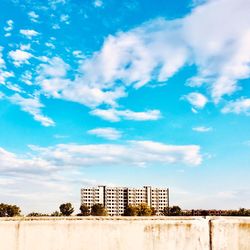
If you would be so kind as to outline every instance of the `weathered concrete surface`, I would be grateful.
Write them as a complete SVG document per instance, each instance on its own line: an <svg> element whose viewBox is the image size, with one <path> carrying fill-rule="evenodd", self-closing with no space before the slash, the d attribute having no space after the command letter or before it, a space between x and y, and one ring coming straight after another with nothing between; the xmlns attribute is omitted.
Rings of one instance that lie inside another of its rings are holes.
<svg viewBox="0 0 250 250"><path fill-rule="evenodd" d="M232 218L222 218L219 220L212 220L211 222L211 226L212 248L210 249L219 250L250 250L250 217L249 219L245 218L239 218L236 217Z"/></svg>
<svg viewBox="0 0 250 250"><path fill-rule="evenodd" d="M208 231L208 224L206 220L202 219L162 219L152 220L148 218L133 219L119 218L112 219L107 218L91 219L87 218L79 220L65 219L43 219L30 221L32 220L0 221L0 250L83 250L87 249L96 250L138 250L185 249L196 250L208 249L209 242Z"/></svg>
<svg viewBox="0 0 250 250"><path fill-rule="evenodd" d="M104 217L95 218L91 217L84 218L80 217L67 218L63 217L55 218L46 218L0 219L0 250L83 250L87 249L96 250L175 250L194 250L229 249L238 250L250 249L249 235L250 219L223 219L192 217L124 217L120 218ZM237 243L233 242L235 237Z"/></svg>

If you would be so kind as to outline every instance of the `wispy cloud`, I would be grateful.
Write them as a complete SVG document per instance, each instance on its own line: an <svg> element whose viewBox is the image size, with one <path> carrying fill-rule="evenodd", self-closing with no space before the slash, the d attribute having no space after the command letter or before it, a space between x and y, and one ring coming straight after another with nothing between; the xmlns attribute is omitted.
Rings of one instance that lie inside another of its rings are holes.
<svg viewBox="0 0 250 250"><path fill-rule="evenodd" d="M70 144L60 144L54 147L43 148L41 147L32 147L33 151L38 153L42 158L48 160L52 165L65 166L79 166L83 167L88 166L113 166L117 165L124 166L135 166L147 166L155 164L155 163L165 165L176 163L191 165L198 165L202 162L202 157L200 153L200 147L197 145L185 145L181 146L177 145L170 145L162 143L150 141L130 141L125 144L92 144L88 145Z"/></svg>
<svg viewBox="0 0 250 250"><path fill-rule="evenodd" d="M19 50L11 51L9 53L10 58L13 60L14 65L18 67L23 64L28 64L29 62L28 60L33 56L32 54L26 51L21 50L17 49Z"/></svg>
<svg viewBox="0 0 250 250"><path fill-rule="evenodd" d="M170 21L163 18L158 18L145 23L133 29L106 37L101 48L88 57L79 59L79 66L78 70L72 69L62 58L53 57L39 67L36 82L41 88L40 93L46 96L80 103L94 109L106 104L106 110L95 109L90 113L105 117L113 117L107 119L115 121L123 119L143 120L136 117L136 112L131 113L127 110L121 111L119 105L119 99L127 97L131 88L138 89L150 83L150 85L164 83L184 66L193 65L197 67L197 73L187 81L187 85L197 88L207 86L207 97L197 91L189 93L184 97L191 103L193 112L203 108L210 99L215 102L219 101L223 95L231 94L238 89L238 81L250 77L250 50L248 45L250 40L248 29L249 16L246 10L250 9L249 0L218 0L207 2L197 6L185 17ZM39 35L35 30L21 30L20 32L29 37ZM68 21L68 15L62 14L61 21ZM51 1L52 5L65 2ZM16 62L18 64L28 61L23 59ZM221 18L226 21L221 22ZM225 22L228 26L224 27Z"/></svg>
<svg viewBox="0 0 250 250"><path fill-rule="evenodd" d="M69 19L69 15L63 14L60 16L60 20L62 23L69 24L70 23Z"/></svg>
<svg viewBox="0 0 250 250"><path fill-rule="evenodd" d="M12 103L20 106L23 111L27 112L32 115L35 120L40 122L42 125L47 127L50 126L54 126L55 124L53 120L43 115L41 110L44 106L39 100L37 97L30 98L25 98L18 94L14 94L13 96L9 97L9 99Z"/></svg>
<svg viewBox="0 0 250 250"><path fill-rule="evenodd" d="M0 147L0 161L1 163L0 168L1 174L0 178L1 200L3 200L19 205L24 213L35 211L51 212L57 209L60 204L66 200L74 202L78 205L78 193L80 185L92 185L97 184L95 180L88 179L80 172L76 169L72 168L54 166L53 163L38 155L36 153L19 155L8 151Z"/></svg>
<svg viewBox="0 0 250 250"><path fill-rule="evenodd" d="M94 0L94 2L93 3L96 8L102 7L103 5L103 1L101 0Z"/></svg>
<svg viewBox="0 0 250 250"><path fill-rule="evenodd" d="M207 87L206 95L211 95L207 98L196 90L185 96L193 106L193 112L204 107L209 99L217 103L225 95L230 95L239 89L239 80L248 78L250 74L250 50L248 45L250 41L249 28L249 13L250 5L248 0L217 0L195 5L189 14L181 18L169 20L162 18L151 20L133 29L107 36L100 49L87 57L79 59L79 69L70 69L62 58L51 56L46 64L41 65L36 83L41 87L40 93L50 97L77 102L94 109L104 104L109 109L119 109L119 99L127 97L131 88L137 89L149 84L153 86L154 82L158 85L165 82L182 68L189 65L196 66L197 74L191 77L186 83L191 87ZM15 58L14 63L18 66L23 63L27 63L31 55L26 51L15 50L9 55ZM40 34L32 29L21 29L20 33L30 39ZM54 8L60 4L66 4L67 0L51 0L48 4ZM60 14L61 22L68 22L69 14ZM98 7L102 6L104 2L97 0L92 3ZM29 17L37 19L38 14L31 10ZM74 74L69 75L69 70L74 70ZM45 73L50 70L56 75ZM65 73L58 75L61 69ZM132 116L119 115L125 117Z"/></svg>
<svg viewBox="0 0 250 250"><path fill-rule="evenodd" d="M183 97L182 98L182 99L186 99L192 106L198 109L200 109L204 108L208 101L206 97L202 94L197 92L193 92Z"/></svg>
<svg viewBox="0 0 250 250"><path fill-rule="evenodd" d="M21 34L25 36L29 39L31 39L36 36L40 34L36 31L35 30L21 29L20 31L20 35Z"/></svg>
<svg viewBox="0 0 250 250"><path fill-rule="evenodd" d="M105 120L116 122L120 121L122 119L127 120L142 121L157 120L161 118L161 114L159 110L148 110L144 112L137 112L129 110L125 110L107 109L95 109L91 111L90 114L93 115L97 116Z"/></svg>
<svg viewBox="0 0 250 250"><path fill-rule="evenodd" d="M241 114L241 113L246 115L250 115L250 98L242 98L235 101L228 102L221 111L223 112L221 113L230 113Z"/></svg>
<svg viewBox="0 0 250 250"><path fill-rule="evenodd" d="M39 15L33 11L30 11L28 14L29 17L32 22L38 22Z"/></svg>
<svg viewBox="0 0 250 250"><path fill-rule="evenodd" d="M120 32L116 35L107 37L100 51L96 52L93 57L88 59L83 62L82 69L85 75L85 79L93 85L98 83L101 86L108 86L115 85L116 81L120 80L126 85L131 85L138 89L153 80L160 82L166 81L178 71L182 67L189 63L196 65L198 72L197 76L191 78L187 83L191 86L200 86L206 84L209 88L211 96L216 103L223 95L230 94L237 90L237 80L248 78L250 74L250 50L248 45L250 38L248 28L249 18L248 11L250 7L249 1L245 0L236 1L232 0L218 0L216 1L210 1L194 8L190 14L181 19L170 21L163 19L156 19L127 32ZM225 27L225 23L229 24L230 29ZM221 22L221 18L226 21Z"/></svg>
<svg viewBox="0 0 250 250"><path fill-rule="evenodd" d="M12 30L13 28L14 21L13 20L9 20L5 23L8 25L4 27L4 30L8 32Z"/></svg>
<svg viewBox="0 0 250 250"><path fill-rule="evenodd" d="M211 127L199 126L197 127L193 127L192 130L194 131L203 133L208 132L210 132L214 129Z"/></svg>
<svg viewBox="0 0 250 250"><path fill-rule="evenodd" d="M0 46L0 84L6 85L6 83L7 85L6 80L9 78L14 76L13 72L7 71L6 63L3 57L3 47Z"/></svg>
<svg viewBox="0 0 250 250"><path fill-rule="evenodd" d="M0 147L0 168L1 174L0 178L1 194L1 199L7 200L19 205L27 211L31 212L32 209L41 210L46 212L55 210L60 204L66 200L72 201L78 203L79 197L79 187L83 185L91 186L104 181L102 180L97 181L88 179L83 173L82 168L95 166L130 167L145 167L147 166L177 164L196 166L200 164L202 160L202 156L198 145L171 145L150 141L131 141L124 144L60 144L49 147L30 146L31 152L26 154L16 154Z"/></svg>
<svg viewBox="0 0 250 250"><path fill-rule="evenodd" d="M2 99L5 95L1 92L0 93L0 99Z"/></svg>
<svg viewBox="0 0 250 250"><path fill-rule="evenodd" d="M70 137L67 135L55 134L53 137L57 139L62 139Z"/></svg>
<svg viewBox="0 0 250 250"><path fill-rule="evenodd" d="M86 132L89 134L96 135L96 136L104 138L110 140L115 140L119 139L122 135L122 132L114 128L106 127L108 128L98 128L92 129Z"/></svg>
<svg viewBox="0 0 250 250"><path fill-rule="evenodd" d="M6 23L6 27L5 25L4 29L7 33L6 32L5 37L7 37L11 36L11 32L13 29L14 21L12 20L8 20Z"/></svg>

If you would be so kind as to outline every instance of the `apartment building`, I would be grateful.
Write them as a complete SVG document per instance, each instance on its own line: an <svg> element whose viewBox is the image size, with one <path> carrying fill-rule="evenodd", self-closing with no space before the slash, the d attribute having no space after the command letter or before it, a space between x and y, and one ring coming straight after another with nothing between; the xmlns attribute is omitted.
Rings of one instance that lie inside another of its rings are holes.
<svg viewBox="0 0 250 250"><path fill-rule="evenodd" d="M98 203L103 204L106 208L109 215L114 216L118 216L123 214L125 210L128 205L138 205L145 202L149 206L154 208L158 216L165 207L169 207L169 188L153 188L150 186L145 186L142 188L115 187L101 186L96 187L87 187L81 189L81 204L84 204L90 207L94 204Z"/></svg>

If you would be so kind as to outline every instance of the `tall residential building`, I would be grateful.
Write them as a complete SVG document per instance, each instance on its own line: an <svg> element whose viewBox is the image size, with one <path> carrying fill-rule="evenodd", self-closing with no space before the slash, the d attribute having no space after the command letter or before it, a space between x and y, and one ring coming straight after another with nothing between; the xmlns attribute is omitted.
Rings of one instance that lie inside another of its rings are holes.
<svg viewBox="0 0 250 250"><path fill-rule="evenodd" d="M114 216L118 216L123 214L125 210L128 205L138 205L142 203L148 204L148 206L153 207L156 211L156 213L158 216L165 207L169 207L169 188L153 188L150 186L145 186L142 188L115 187L98 186L96 187L87 187L81 189L81 204L84 204L90 207L94 204L99 203L104 205L107 210L109 215Z"/></svg>

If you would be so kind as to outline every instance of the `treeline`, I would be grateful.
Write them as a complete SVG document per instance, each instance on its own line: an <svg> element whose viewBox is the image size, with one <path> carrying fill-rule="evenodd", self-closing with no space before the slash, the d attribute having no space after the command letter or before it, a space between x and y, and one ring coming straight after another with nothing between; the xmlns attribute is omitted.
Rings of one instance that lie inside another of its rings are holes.
<svg viewBox="0 0 250 250"><path fill-rule="evenodd" d="M131 206L131 205L127 207L124 213L124 216L152 216L156 214L155 209L150 207L147 204L143 203L137 206ZM85 206L87 205L82 204L79 209L80 209L80 213L77 214L77 216L108 216L108 212L106 208L101 204L95 204L91 207ZM72 204L70 203L64 203L59 206L59 211L56 211L50 214L46 214L37 212L32 212L28 214L27 213L27 217L32 217L53 216L69 216L73 214L74 212L74 208ZM1 203L0 206L0 217L6 217L21 216L21 210L18 206L14 205L10 205Z"/></svg>
<svg viewBox="0 0 250 250"><path fill-rule="evenodd" d="M165 208L162 212L162 215L175 216L250 216L250 209L241 208L238 210L214 210L216 209L206 210L200 209L196 210L192 209L193 210L180 210L182 209L178 206L174 206L169 208Z"/></svg>
<svg viewBox="0 0 250 250"><path fill-rule="evenodd" d="M150 207L147 204L143 203L137 206L129 206L125 209L124 216L151 216L156 215L155 209ZM101 204L96 203L90 207L89 207L83 204L81 205L79 209L80 211L81 212L76 215L79 216L108 216L108 212L106 208ZM49 214L34 213L34 212L27 215L28 216L33 216L31 217L38 216L70 216L74 211L74 209L71 203L67 203L60 205L59 210L49 215Z"/></svg>
<svg viewBox="0 0 250 250"><path fill-rule="evenodd" d="M161 211L160 215L165 216L250 216L250 209L241 208L238 210L204 210L198 209L200 210L183 210L178 206L174 206L170 207L166 207ZM130 204L125 210L123 216L156 216L156 210L145 203L142 203L136 206ZM78 216L108 216L108 212L106 208L101 204L95 204L91 207L85 206L87 205L83 204L79 207L80 213L76 214ZM59 206L59 211L56 211L50 214L46 214L35 212L30 213L27 215L28 217L53 216L71 216L74 212L74 206L70 203L64 203ZM21 209L17 206L8 204L0 203L0 217L8 217L21 216Z"/></svg>
<svg viewBox="0 0 250 250"><path fill-rule="evenodd" d="M77 214L77 216L91 216L89 215L96 216L107 216L108 214L106 208L101 204L95 204L90 208L84 205L81 205L80 208L80 213ZM59 206L59 211L56 211L51 214L46 214L33 212L27 215L28 217L47 216L69 216L73 214L74 210L74 208L71 203L64 203Z"/></svg>
<svg viewBox="0 0 250 250"><path fill-rule="evenodd" d="M250 209L241 208L238 210L195 210L183 211L182 215L185 216L250 216Z"/></svg>
<svg viewBox="0 0 250 250"><path fill-rule="evenodd" d="M19 207L15 205L6 204L2 203L0 203L0 217L10 217L19 216L21 215L21 211Z"/></svg>

